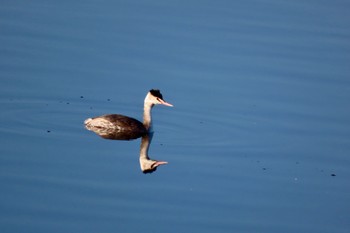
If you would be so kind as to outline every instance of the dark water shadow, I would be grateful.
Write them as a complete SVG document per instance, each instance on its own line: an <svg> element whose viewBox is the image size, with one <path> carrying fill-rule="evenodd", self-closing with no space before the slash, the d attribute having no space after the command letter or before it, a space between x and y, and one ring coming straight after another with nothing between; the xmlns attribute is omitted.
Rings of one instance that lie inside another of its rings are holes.
<svg viewBox="0 0 350 233"><path fill-rule="evenodd" d="M153 136L153 132L143 133L134 132L128 131L123 131L109 128L95 127L90 126L86 125L85 128L88 130L92 131L104 139L115 140L133 140L141 137L140 151L140 155L139 159L141 171L144 173L151 173L157 170L157 167L168 163L166 161L162 161L154 160L149 157L148 153Z"/></svg>

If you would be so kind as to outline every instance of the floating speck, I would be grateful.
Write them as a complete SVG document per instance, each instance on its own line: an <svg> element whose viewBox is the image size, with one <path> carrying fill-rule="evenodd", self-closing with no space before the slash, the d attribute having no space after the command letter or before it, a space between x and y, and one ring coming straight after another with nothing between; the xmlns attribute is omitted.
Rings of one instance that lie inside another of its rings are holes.
<svg viewBox="0 0 350 233"><path fill-rule="evenodd" d="M52 131L48 130L47 129L47 133L50 133Z"/></svg>
<svg viewBox="0 0 350 233"><path fill-rule="evenodd" d="M110 99L107 99L107 101L110 101Z"/></svg>
<svg viewBox="0 0 350 233"><path fill-rule="evenodd" d="M80 96L80 98L84 98L84 96Z"/></svg>
<svg viewBox="0 0 350 233"><path fill-rule="evenodd" d="M332 173L331 176L336 176L336 174Z"/></svg>

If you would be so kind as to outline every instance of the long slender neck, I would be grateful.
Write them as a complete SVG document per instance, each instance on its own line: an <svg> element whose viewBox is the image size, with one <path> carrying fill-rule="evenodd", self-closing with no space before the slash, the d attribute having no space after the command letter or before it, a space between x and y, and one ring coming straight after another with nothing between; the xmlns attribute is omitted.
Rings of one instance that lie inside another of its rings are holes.
<svg viewBox="0 0 350 233"><path fill-rule="evenodd" d="M151 111L151 110L153 106L153 104L148 104L150 103L145 102L144 107L143 119L143 123L146 129L146 130L150 130L152 126Z"/></svg>
<svg viewBox="0 0 350 233"><path fill-rule="evenodd" d="M142 137L140 149L140 158L139 156L140 167L143 172L151 172L155 170L157 166L153 167L153 165L158 161L151 160L148 156L148 152L152 138L152 133L148 134L147 134Z"/></svg>
<svg viewBox="0 0 350 233"><path fill-rule="evenodd" d="M140 149L140 158L139 156L140 167L142 171L146 171L146 170L150 169L151 165L149 162L148 152L150 140L149 142L149 135L147 134L142 137Z"/></svg>
<svg viewBox="0 0 350 233"><path fill-rule="evenodd" d="M144 135L141 140L140 151L140 158L143 159L149 160L148 153L148 152L153 135L152 133L148 133Z"/></svg>

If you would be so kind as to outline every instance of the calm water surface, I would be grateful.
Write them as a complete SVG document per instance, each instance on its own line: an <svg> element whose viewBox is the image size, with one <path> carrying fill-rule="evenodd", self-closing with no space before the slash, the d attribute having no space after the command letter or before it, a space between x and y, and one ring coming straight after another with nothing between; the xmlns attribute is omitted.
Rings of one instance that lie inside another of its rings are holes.
<svg viewBox="0 0 350 233"><path fill-rule="evenodd" d="M348 1L178 1L174 2L154 1L17 1L8 1L0 5L0 98L1 114L0 185L0 229L1 233L14 232L263 232L347 233L350 229L348 218L350 209L350 109L349 26ZM83 119L108 113L119 113L141 119L143 99L150 88L160 88L165 100L174 104L174 108L156 107L153 112L155 121L153 140L149 151L151 157L170 162L151 174L144 174L140 171L139 158L140 140L122 141L104 140L83 127Z"/></svg>

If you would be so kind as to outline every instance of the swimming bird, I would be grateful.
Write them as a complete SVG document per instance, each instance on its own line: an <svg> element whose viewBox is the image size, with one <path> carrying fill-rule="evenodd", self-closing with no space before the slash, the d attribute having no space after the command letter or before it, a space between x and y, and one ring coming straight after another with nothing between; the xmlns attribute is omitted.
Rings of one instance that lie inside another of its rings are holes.
<svg viewBox="0 0 350 233"><path fill-rule="evenodd" d="M110 114L99 116L100 117L89 118L84 121L85 127L90 130L95 131L94 129L102 129L117 132L121 134L132 135L129 139L137 138L141 136L150 132L152 125L152 120L151 111L154 106L159 104L171 107L174 106L164 100L162 95L159 90L155 89L151 89L147 94L144 100L143 123L131 117L126 116L118 114Z"/></svg>

